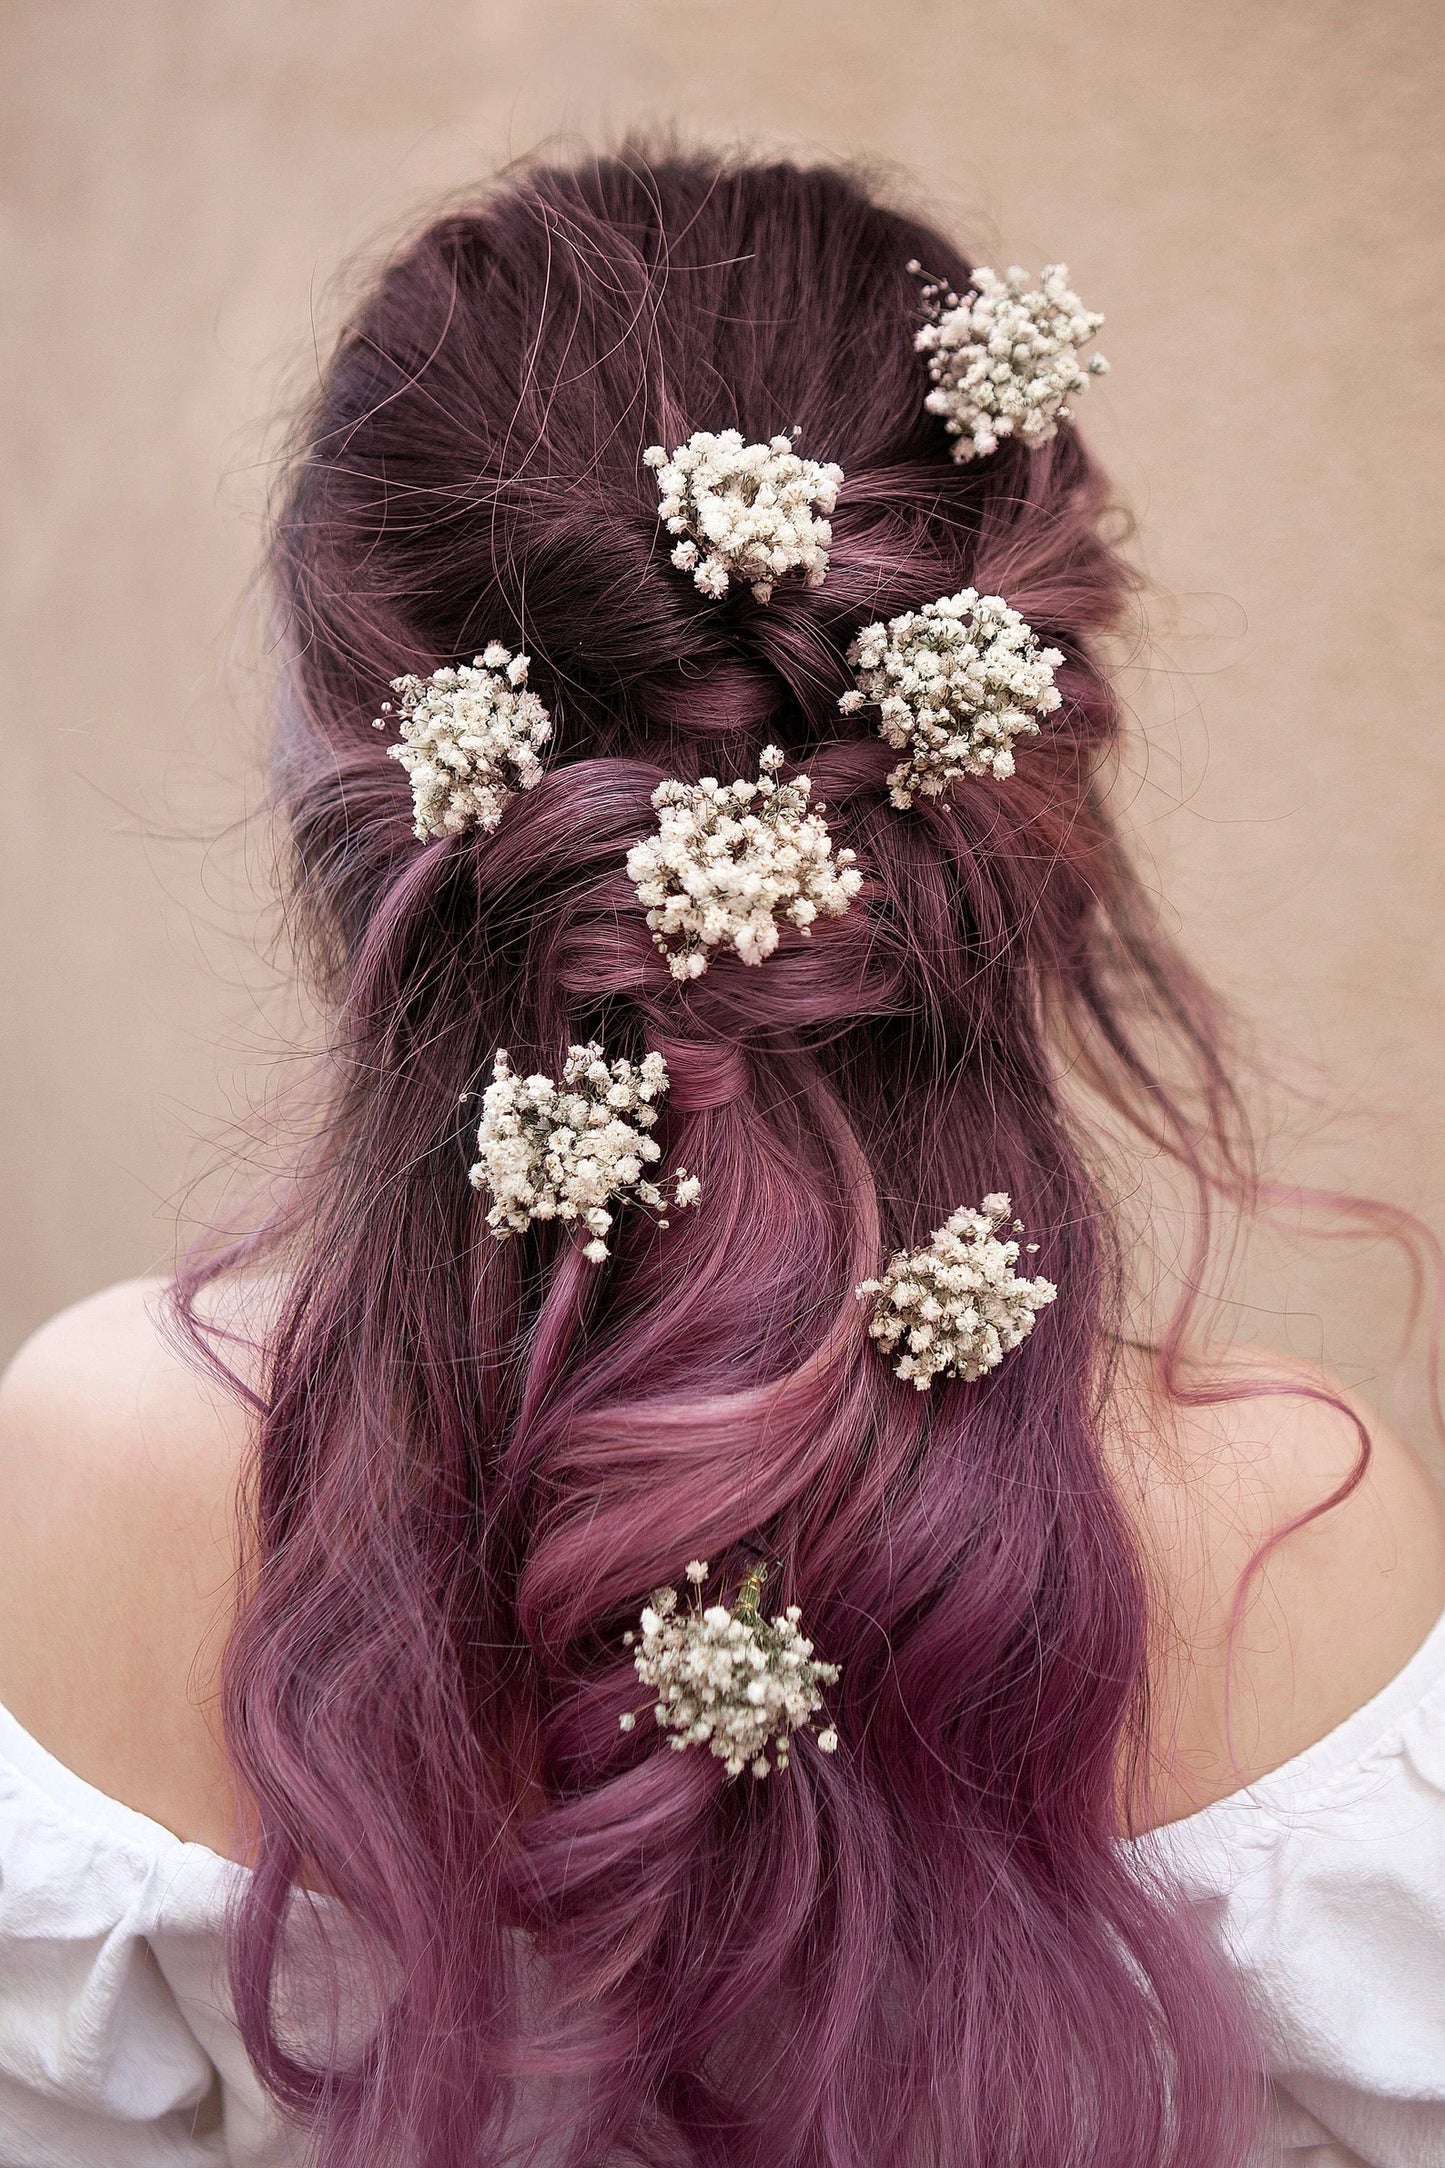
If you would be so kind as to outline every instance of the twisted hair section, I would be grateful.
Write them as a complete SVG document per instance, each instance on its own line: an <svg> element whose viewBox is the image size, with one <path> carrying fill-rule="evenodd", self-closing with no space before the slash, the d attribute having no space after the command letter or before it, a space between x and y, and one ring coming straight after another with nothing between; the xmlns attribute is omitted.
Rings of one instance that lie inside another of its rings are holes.
<svg viewBox="0 0 1445 2168"><path fill-rule="evenodd" d="M1252 2110L1246 2029L1191 1925L1120 1849L1119 1773L1141 1724L1147 1620L1143 1571L1107 1469L1103 1417L1123 1280L1111 1214L1060 1079L1066 1059L1210 1189L1236 1181L1229 1087L1207 998L1159 939L1110 826L1100 779L1120 723L1101 651L1130 599L1105 485L1074 431L960 465L923 401L914 258L963 290L969 269L945 240L836 171L634 153L521 174L426 230L377 279L327 368L276 523L275 564L293 664L275 776L292 840L296 921L334 1019L319 1142L256 1235L192 1269L182 1299L237 1264L285 1269L248 1504L245 1598L226 1660L226 1736L256 1807L256 1863L233 1929L232 1974L247 2047L281 2103L313 2129L323 2164L534 2162L704 2168L1207 2168L1244 2158ZM680 984L656 949L624 867L663 778L753 775L769 742L806 773L865 878L853 907L749 969L733 956ZM703 1181L703 1203L667 1228L625 1213L601 1269L555 1224L497 1243L465 1173L493 1050L554 1075L568 1044L598 1039L613 1056L663 1052L672 1081L656 1137ZM759 1557L839 1678L827 1691L836 1755L800 1734L788 1772L757 1784L622 1718L640 1699L622 1636L649 1592L700 1556L734 1589ZM974 777L902 814L887 801L896 752L839 702L857 629L970 587L1004 597L1059 654L1060 702L1006 784ZM916 1393L879 1361L853 1288L966 1202L1008 1193L1060 1298L996 1372ZM643 449L727 426L843 468L825 583L709 598L671 564ZM406 780L370 726L392 678L468 658L493 639L522 652L554 722L546 772L488 832L415 840ZM339 1903L360 1950L371 2015L361 2043L302 2041L286 2018L284 1949L303 1886Z"/></svg>

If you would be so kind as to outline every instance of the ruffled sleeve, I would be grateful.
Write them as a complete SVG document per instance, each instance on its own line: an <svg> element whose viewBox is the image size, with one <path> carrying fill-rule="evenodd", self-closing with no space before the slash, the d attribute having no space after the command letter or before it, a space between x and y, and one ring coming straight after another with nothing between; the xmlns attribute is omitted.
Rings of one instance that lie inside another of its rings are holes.
<svg viewBox="0 0 1445 2168"><path fill-rule="evenodd" d="M1265 2031L1277 2146L1294 2168L1441 2168L1445 2161L1445 1626L1444 1619L1395 1680L1326 1739L1244 1791L1138 1842L1139 1858L1169 1875L1202 1911L1242 1976Z"/></svg>
<svg viewBox="0 0 1445 2168"><path fill-rule="evenodd" d="M303 2157L276 2121L244 2054L224 1983L224 1913L244 1871L108 1798L58 1763L0 1708L0 2159L10 2168L292 2168Z"/></svg>

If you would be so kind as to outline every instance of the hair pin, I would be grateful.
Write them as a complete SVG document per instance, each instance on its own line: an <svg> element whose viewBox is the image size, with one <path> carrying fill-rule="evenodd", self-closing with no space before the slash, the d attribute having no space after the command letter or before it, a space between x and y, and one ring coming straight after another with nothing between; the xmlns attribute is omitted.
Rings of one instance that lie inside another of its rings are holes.
<svg viewBox="0 0 1445 2168"><path fill-rule="evenodd" d="M832 535L830 520L844 476L840 467L799 457L789 436L776 436L767 443L746 443L735 428L715 433L698 431L669 455L660 444L643 451L643 463L654 470L661 497L658 517L678 539L670 560L678 570L691 573L697 589L712 599L721 599L733 579L750 586L756 601L768 603L777 579L799 571L810 588L824 584Z"/></svg>
<svg viewBox="0 0 1445 2168"><path fill-rule="evenodd" d="M456 834L474 825L489 833L497 827L510 796L534 787L544 773L538 752L551 736L551 717L541 700L525 688L530 658L493 642L469 665L441 667L426 678L406 674L391 681L399 700L397 718L403 742L387 749L406 769L412 787L417 840ZM372 727L382 729L395 713L389 701Z"/></svg>
<svg viewBox="0 0 1445 2168"><path fill-rule="evenodd" d="M626 865L654 938L676 979L695 978L707 970L713 949L731 946L745 964L757 965L778 946L780 918L808 937L818 915L837 916L846 911L863 883L850 849L834 850L821 803L809 810L810 780L805 774L779 782L784 753L771 745L761 754L759 778L725 785L709 776L692 785L668 779L651 794L659 817L657 831L630 850Z"/></svg>
<svg viewBox="0 0 1445 2168"><path fill-rule="evenodd" d="M837 703L845 715L872 703L879 709L879 734L906 757L886 778L893 806L907 810L917 796L936 797L960 776L991 774L1000 780L1014 773L1014 739L1039 732L1039 718L1061 706L1053 675L1064 659L1059 649L1042 647L1024 619L998 596L980 596L972 587L891 619L863 627L846 651L858 684Z"/></svg>
<svg viewBox="0 0 1445 2168"><path fill-rule="evenodd" d="M1033 1329L1037 1312L1056 1298L1057 1288L1046 1279L1024 1280L1012 1271L1021 1251L1017 1240L997 1238L1012 1212L1009 1196L999 1192L986 1197L978 1210L959 1208L922 1248L893 1255L881 1279L864 1280L855 1290L858 1297L876 1299L868 1330L884 1355L895 1358L895 1375L925 1391L939 1375L974 1380L996 1367ZM1022 1232L1022 1222L1013 1221L1014 1232Z"/></svg>
<svg viewBox="0 0 1445 2168"><path fill-rule="evenodd" d="M582 1254L593 1264L605 1262L615 1204L632 1202L658 1212L697 1204L701 1183L681 1167L671 1181L671 1196L644 1171L661 1158L660 1148L648 1132L658 1119L655 1104L670 1088L666 1061L659 1052L648 1052L639 1066L620 1058L609 1065L598 1042L570 1046L559 1082L541 1074L517 1077L505 1049L497 1049L477 1140L480 1157L469 1173L472 1184L495 1199L486 1217L498 1240L520 1233L540 1221L581 1222L590 1236Z"/></svg>
<svg viewBox="0 0 1445 2168"><path fill-rule="evenodd" d="M634 1666L639 1680L658 1694L653 1710L657 1725L673 1733L669 1743L674 1750L705 1744L734 1777L749 1769L756 1779L788 1769L791 1738L797 1730L810 1728L823 1703L820 1687L837 1682L839 1667L815 1659L812 1642L801 1633L799 1607L791 1604L774 1620L761 1614L761 1592L769 1568L762 1562L747 1574L731 1605L702 1606L701 1591L710 1571L706 1560L692 1560L685 1569L691 1602L680 1612L675 1588L656 1589L640 1616L640 1633L626 1633L623 1644L635 1647ZM818 1731L817 1745L825 1754L836 1751L838 1734L830 1724ZM631 1732L637 1717L631 1711L620 1717L620 1729Z"/></svg>
<svg viewBox="0 0 1445 2168"><path fill-rule="evenodd" d="M1069 286L1066 265L1046 265L1037 288L1029 286L1027 273L1015 266L1002 276L986 266L975 269L963 297L933 280L923 285L922 300L928 319L915 335L915 350L926 355L932 388L924 402L927 410L942 417L953 443L953 459L962 463L993 452L1001 439L1016 435L1033 450L1057 435L1058 422L1072 418L1067 398L1086 389L1089 377L1106 373L1109 365L1100 354L1080 366L1080 349L1097 334L1104 316L1087 310ZM923 275L916 258L906 266L911 275Z"/></svg>

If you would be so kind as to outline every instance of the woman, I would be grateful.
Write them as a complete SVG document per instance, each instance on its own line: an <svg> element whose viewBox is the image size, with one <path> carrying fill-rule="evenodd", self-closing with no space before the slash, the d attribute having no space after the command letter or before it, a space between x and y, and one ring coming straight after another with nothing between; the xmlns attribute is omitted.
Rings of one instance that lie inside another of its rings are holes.
<svg viewBox="0 0 1445 2168"><path fill-rule="evenodd" d="M1211 1003L1156 929L1107 814L1100 778L1121 725L1104 655L1131 597L1105 485L1072 419L1097 325L1062 280L998 280L837 172L634 155L520 177L425 232L376 282L326 371L276 522L274 562L289 664L274 774L291 835L295 927L333 1023L308 1146L260 1225L162 1287L121 1287L56 1320L20 1355L1 1394L0 2123L7 2162L527 2162L1203 2168L1286 2151L1314 2163L1444 2160L1445 1522L1415 1456L1334 1386L1244 1354L1190 1351L1187 1310L1145 1351L1098 1136L1121 1118L1192 1180L1200 1219L1250 1206L1249 1165Z"/></svg>

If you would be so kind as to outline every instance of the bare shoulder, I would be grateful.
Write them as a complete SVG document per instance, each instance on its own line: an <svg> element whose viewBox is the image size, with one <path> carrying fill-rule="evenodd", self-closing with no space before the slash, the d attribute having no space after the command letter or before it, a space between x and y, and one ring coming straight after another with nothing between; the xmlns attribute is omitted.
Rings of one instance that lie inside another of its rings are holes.
<svg viewBox="0 0 1445 2168"><path fill-rule="evenodd" d="M216 1672L234 1602L236 1489L249 1429L245 1404L179 1346L165 1319L163 1283L135 1280L85 1300L51 1320L23 1346L0 1382L0 1700L50 1751L85 1779L185 1836L226 1849L231 1821L215 1719Z"/></svg>
<svg viewBox="0 0 1445 2168"><path fill-rule="evenodd" d="M1150 1760L1142 1820L1171 1821L1231 1792L1322 1738L1382 1688L1407 1663L1445 1609L1445 1509L1438 1484L1417 1453L1360 1400L1323 1373L1267 1352L1234 1349L1203 1354L1188 1367L1185 1402L1172 1404L1136 1375L1121 1430L1121 1489L1135 1514L1155 1592L1156 1624L1151 1670Z"/></svg>

